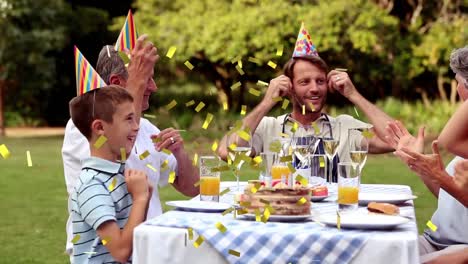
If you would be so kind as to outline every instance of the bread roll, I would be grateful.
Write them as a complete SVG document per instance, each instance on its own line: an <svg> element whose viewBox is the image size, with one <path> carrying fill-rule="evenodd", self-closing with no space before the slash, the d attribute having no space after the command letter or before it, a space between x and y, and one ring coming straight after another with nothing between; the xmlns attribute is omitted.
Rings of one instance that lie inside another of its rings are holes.
<svg viewBox="0 0 468 264"><path fill-rule="evenodd" d="M385 214L390 215L398 215L399 213L399 207L396 206L392 204L386 203L382 203L372 202L367 205L368 211L373 212Z"/></svg>

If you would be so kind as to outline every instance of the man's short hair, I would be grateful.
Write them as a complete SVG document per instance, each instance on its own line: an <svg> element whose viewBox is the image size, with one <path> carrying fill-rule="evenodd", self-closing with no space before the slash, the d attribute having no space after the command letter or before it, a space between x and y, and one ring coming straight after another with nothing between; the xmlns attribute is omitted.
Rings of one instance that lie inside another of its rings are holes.
<svg viewBox="0 0 468 264"><path fill-rule="evenodd" d="M133 102L133 98L130 93L120 86L115 85L111 85L96 89L74 98L70 101L69 106L70 114L73 122L78 129L88 140L91 139L92 133L91 125L94 120L99 119L103 120L109 123L113 123L113 116L117 110L117 106L126 102Z"/></svg>
<svg viewBox="0 0 468 264"><path fill-rule="evenodd" d="M294 57L289 60L284 67L283 71L284 71L285 76L289 77L292 81L294 78L294 67L297 61L303 60L311 63L317 67L321 70L326 74L328 73L328 66L324 60L317 56L314 56L308 55L306 56L298 57Z"/></svg>
<svg viewBox="0 0 468 264"><path fill-rule="evenodd" d="M123 61L120 57L117 51L115 51L114 46L110 45L105 45L101 50L99 54L98 59L96 66L96 70L103 80L108 84L110 84L110 78L112 74L120 76L126 80L128 77L128 72Z"/></svg>
<svg viewBox="0 0 468 264"><path fill-rule="evenodd" d="M457 74L462 77L464 81L463 85L467 88L468 88L468 46L465 46L465 47L454 50L451 54L450 59L450 66L452 70L455 74Z"/></svg>

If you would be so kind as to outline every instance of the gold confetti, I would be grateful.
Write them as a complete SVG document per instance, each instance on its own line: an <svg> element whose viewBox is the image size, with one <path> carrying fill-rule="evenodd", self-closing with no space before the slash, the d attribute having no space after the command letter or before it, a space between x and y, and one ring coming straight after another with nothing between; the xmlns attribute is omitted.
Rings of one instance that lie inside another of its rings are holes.
<svg viewBox="0 0 468 264"><path fill-rule="evenodd" d="M324 168L325 166L325 157L319 157L320 165L321 168Z"/></svg>
<svg viewBox="0 0 468 264"><path fill-rule="evenodd" d="M118 178L114 177L111 183L108 187L108 190L111 192L114 190L117 184L117 179Z"/></svg>
<svg viewBox="0 0 468 264"><path fill-rule="evenodd" d="M270 85L266 82L259 80L257 81L257 85L262 86L268 86Z"/></svg>
<svg viewBox="0 0 468 264"><path fill-rule="evenodd" d="M221 233L225 233L227 230L227 229L221 222L217 222L215 225L217 228Z"/></svg>
<svg viewBox="0 0 468 264"><path fill-rule="evenodd" d="M339 231L341 228L341 217L339 212L337 209L336 213L337 211L337 227Z"/></svg>
<svg viewBox="0 0 468 264"><path fill-rule="evenodd" d="M320 130L318 126L315 122L312 122L312 126L314 130L315 135L319 135L320 134Z"/></svg>
<svg viewBox="0 0 468 264"><path fill-rule="evenodd" d="M188 60L184 62L184 65L190 70L192 70L194 67Z"/></svg>
<svg viewBox="0 0 468 264"><path fill-rule="evenodd" d="M264 223L267 222L271 214L268 208L265 208L263 215L263 219L264 221L263 220Z"/></svg>
<svg viewBox="0 0 468 264"><path fill-rule="evenodd" d="M154 143L158 143L162 141L162 139L158 137L154 137L153 139L152 137L152 142Z"/></svg>
<svg viewBox="0 0 468 264"><path fill-rule="evenodd" d="M94 144L94 146L97 150L98 149L107 141L107 139L104 135L100 135L99 137Z"/></svg>
<svg viewBox="0 0 468 264"><path fill-rule="evenodd" d="M241 201L240 204L242 207L250 207L251 206L251 202L247 201Z"/></svg>
<svg viewBox="0 0 468 264"><path fill-rule="evenodd" d="M80 239L80 235L78 234L76 234L71 241L72 245L73 244L77 243Z"/></svg>
<svg viewBox="0 0 468 264"><path fill-rule="evenodd" d="M110 242L110 238L106 238L108 237L102 239L102 244L105 245L109 243Z"/></svg>
<svg viewBox="0 0 468 264"><path fill-rule="evenodd" d="M8 149L5 144L1 144L3 145L0 145L0 155L5 159L7 159L10 155L10 153Z"/></svg>
<svg viewBox="0 0 468 264"><path fill-rule="evenodd" d="M266 64L269 66L274 69L277 67L277 64L273 62L271 60Z"/></svg>
<svg viewBox="0 0 468 264"><path fill-rule="evenodd" d="M269 146L269 150L272 152L276 152L277 153L281 151L282 146L280 141L279 140L271 142Z"/></svg>
<svg viewBox="0 0 468 264"><path fill-rule="evenodd" d="M144 117L149 118L155 119L157 117L154 115L148 114L144 114Z"/></svg>
<svg viewBox="0 0 468 264"><path fill-rule="evenodd" d="M166 161L165 159L161 166L161 168L167 168L169 161L167 158Z"/></svg>
<svg viewBox="0 0 468 264"><path fill-rule="evenodd" d="M171 171L169 174L169 176L168 183L169 183L173 184L175 180L176 176L175 171Z"/></svg>
<svg viewBox="0 0 468 264"><path fill-rule="evenodd" d="M27 152L26 150L27 162L28 167L32 167L32 161L30 151L28 150Z"/></svg>
<svg viewBox="0 0 468 264"><path fill-rule="evenodd" d="M97 252L83 252L84 254L91 255L97 254Z"/></svg>
<svg viewBox="0 0 468 264"><path fill-rule="evenodd" d="M253 158L253 161L257 164L263 163L261 162L263 161L261 157L261 156L257 156Z"/></svg>
<svg viewBox="0 0 468 264"><path fill-rule="evenodd" d="M213 118L213 115L210 113L208 113L204 122L202 126L203 129L207 129L209 125Z"/></svg>
<svg viewBox="0 0 468 264"><path fill-rule="evenodd" d="M202 182L203 181L201 178L200 180L195 183L194 182L194 187L198 187Z"/></svg>
<svg viewBox="0 0 468 264"><path fill-rule="evenodd" d="M300 182L301 185L306 186L308 185L308 180L304 177L301 175L297 175L295 180L299 182Z"/></svg>
<svg viewBox="0 0 468 264"><path fill-rule="evenodd" d="M285 98L283 101L281 108L285 110L288 106L290 101L289 100Z"/></svg>
<svg viewBox="0 0 468 264"><path fill-rule="evenodd" d="M175 107L177 105L177 101L173 100L169 103L169 104L165 106L166 110L168 110L168 111Z"/></svg>
<svg viewBox="0 0 468 264"><path fill-rule="evenodd" d="M196 112L200 112L205 106L205 103L204 102L200 102L196 107L195 110Z"/></svg>
<svg viewBox="0 0 468 264"><path fill-rule="evenodd" d="M249 141L251 138L250 134L244 130L240 130L235 133L242 139L246 141Z"/></svg>
<svg viewBox="0 0 468 264"><path fill-rule="evenodd" d="M275 211L275 209L270 205L266 205L265 208L269 210L270 213L274 213Z"/></svg>
<svg viewBox="0 0 468 264"><path fill-rule="evenodd" d="M223 166L211 168L213 169L210 171L214 172L218 172L229 171L230 169L228 165Z"/></svg>
<svg viewBox="0 0 468 264"><path fill-rule="evenodd" d="M240 257L240 252L230 249L229 249L228 253L235 256Z"/></svg>
<svg viewBox="0 0 468 264"><path fill-rule="evenodd" d="M237 144L233 143L227 147L229 148L229 149L233 151L235 151L236 147L237 149Z"/></svg>
<svg viewBox="0 0 468 264"><path fill-rule="evenodd" d="M335 69L336 71L347 72L347 69L345 68L337 68Z"/></svg>
<svg viewBox="0 0 468 264"><path fill-rule="evenodd" d="M246 114L247 108L247 106L246 105L242 105L241 107L241 111L240 115L242 115L242 116Z"/></svg>
<svg viewBox="0 0 468 264"><path fill-rule="evenodd" d="M218 195L223 196L225 194L230 192L230 188L228 188L224 190Z"/></svg>
<svg viewBox="0 0 468 264"><path fill-rule="evenodd" d="M299 126L300 125L296 122L294 122L292 127L290 131L294 133L296 132Z"/></svg>
<svg viewBox="0 0 468 264"><path fill-rule="evenodd" d="M366 138L371 139L373 136L374 138L374 133L372 131L368 130L364 130L362 133L362 136Z"/></svg>
<svg viewBox="0 0 468 264"><path fill-rule="evenodd" d="M225 101L223 101L222 105L223 103L223 110L226 111L228 110L228 103Z"/></svg>
<svg viewBox="0 0 468 264"><path fill-rule="evenodd" d="M239 59L240 61L242 57L239 55L237 56L231 60L232 65L233 64L239 61Z"/></svg>
<svg viewBox="0 0 468 264"><path fill-rule="evenodd" d="M279 136L286 138L289 138L290 136L288 134L284 133L280 133Z"/></svg>
<svg viewBox="0 0 468 264"><path fill-rule="evenodd" d="M187 230L188 232L188 236L189 240L193 240L193 230L190 226Z"/></svg>
<svg viewBox="0 0 468 264"><path fill-rule="evenodd" d="M300 197L302 198L297 201L297 205L302 205L306 203L307 201L308 200L304 197Z"/></svg>
<svg viewBox="0 0 468 264"><path fill-rule="evenodd" d="M192 162L193 166L197 166L198 158L198 154L196 153L194 154L193 163Z"/></svg>
<svg viewBox="0 0 468 264"><path fill-rule="evenodd" d="M261 61L258 59L254 57L248 57L248 61L251 62L252 62L258 65L261 65Z"/></svg>
<svg viewBox="0 0 468 264"><path fill-rule="evenodd" d="M280 162L292 162L292 157L293 156L290 155L286 156L280 157Z"/></svg>
<svg viewBox="0 0 468 264"><path fill-rule="evenodd" d="M242 209L237 209L236 212L239 216L240 215L246 214L249 212L245 209L240 208Z"/></svg>
<svg viewBox="0 0 468 264"><path fill-rule="evenodd" d="M260 187L261 185L261 183L255 183L255 185L251 187L251 191L252 193L256 193Z"/></svg>
<svg viewBox="0 0 468 264"><path fill-rule="evenodd" d="M305 115L305 105L302 105L302 115Z"/></svg>
<svg viewBox="0 0 468 264"><path fill-rule="evenodd" d="M245 73L242 69L240 65L238 65L235 67L237 71L238 71L240 75L244 75Z"/></svg>
<svg viewBox="0 0 468 264"><path fill-rule="evenodd" d="M237 62L239 67L242 68L243 67L242 62L242 60L238 60Z"/></svg>
<svg viewBox="0 0 468 264"><path fill-rule="evenodd" d="M312 112L315 112L315 108L313 104L311 103L309 103L309 107Z"/></svg>
<svg viewBox="0 0 468 264"><path fill-rule="evenodd" d="M168 51L166 55L166 57L171 58L173 57L174 53L175 53L177 48L175 47L177 46L171 46Z"/></svg>
<svg viewBox="0 0 468 264"><path fill-rule="evenodd" d="M436 232L437 228L437 226L433 224L431 220L430 220L425 224L434 232Z"/></svg>
<svg viewBox="0 0 468 264"><path fill-rule="evenodd" d="M296 171L296 170L292 165L292 163L287 163L287 165L290 171L290 173L294 174Z"/></svg>
<svg viewBox="0 0 468 264"><path fill-rule="evenodd" d="M277 48L276 56L282 56L283 52L283 46L282 45Z"/></svg>
<svg viewBox="0 0 468 264"><path fill-rule="evenodd" d="M359 118L359 114L356 108L357 107L353 107L357 117Z"/></svg>
<svg viewBox="0 0 468 264"><path fill-rule="evenodd" d="M196 101L192 100L190 101L185 104L187 108L188 107L191 106L195 104L195 102Z"/></svg>
<svg viewBox="0 0 468 264"><path fill-rule="evenodd" d="M157 169L149 163L146 164L147 167L155 172L157 172Z"/></svg>
<svg viewBox="0 0 468 264"><path fill-rule="evenodd" d="M241 86L241 82L239 81L235 83L230 87L232 89L230 90L235 90L237 88Z"/></svg>
<svg viewBox="0 0 468 264"><path fill-rule="evenodd" d="M141 160L143 160L149 156L150 154L148 150L144 151L141 155L140 153L139 158Z"/></svg>
<svg viewBox="0 0 468 264"><path fill-rule="evenodd" d="M195 247L196 248L198 248L204 241L203 235L202 237L201 234L193 244Z"/></svg>
<svg viewBox="0 0 468 264"><path fill-rule="evenodd" d="M283 100L283 98L279 96L277 97L272 98L273 102L276 102L274 103L279 102Z"/></svg>
<svg viewBox="0 0 468 264"><path fill-rule="evenodd" d="M120 147L121 161L121 162L125 162L126 160L126 150L123 146L121 149Z"/></svg>
<svg viewBox="0 0 468 264"><path fill-rule="evenodd" d="M234 212L234 207L231 207L222 212L222 215L225 216L227 214L232 212L233 210Z"/></svg>
<svg viewBox="0 0 468 264"><path fill-rule="evenodd" d="M254 210L256 211L255 212L256 222L260 222L261 220L260 210L258 208Z"/></svg>
<svg viewBox="0 0 468 264"><path fill-rule="evenodd" d="M253 95L257 97L260 96L261 93L262 92L253 88L249 88L248 92Z"/></svg>
<svg viewBox="0 0 468 264"><path fill-rule="evenodd" d="M262 203L263 203L267 205L271 204L270 203L269 201L262 199L258 200Z"/></svg>
<svg viewBox="0 0 468 264"><path fill-rule="evenodd" d="M129 63L130 61L129 55L123 51L119 51L118 54L119 56L122 60L125 65Z"/></svg>
<svg viewBox="0 0 468 264"><path fill-rule="evenodd" d="M168 155L171 155L173 153L171 151L167 149L163 149L162 152Z"/></svg>

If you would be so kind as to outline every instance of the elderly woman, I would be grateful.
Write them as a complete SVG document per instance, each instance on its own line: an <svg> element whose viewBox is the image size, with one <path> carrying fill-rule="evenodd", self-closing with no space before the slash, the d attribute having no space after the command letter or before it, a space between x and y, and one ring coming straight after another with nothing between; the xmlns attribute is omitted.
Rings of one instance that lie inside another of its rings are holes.
<svg viewBox="0 0 468 264"><path fill-rule="evenodd" d="M438 229L432 230L427 229L419 239L419 249L422 263L466 263L468 259L468 209L467 183L468 171L468 163L461 157L456 157L444 168L439 152L437 139L432 144L433 153L424 155L423 151L424 139L424 128L420 129L417 137L413 137L399 121L388 123L386 141L396 149L395 154L415 172L429 189L438 199L438 207L431 220ZM468 100L468 46L452 52L450 59L450 67L456 75L458 83L457 90L460 97L465 102L460 110L452 117L439 138L442 144L458 155L467 157L468 151L468 116ZM460 113L463 108L467 109Z"/></svg>

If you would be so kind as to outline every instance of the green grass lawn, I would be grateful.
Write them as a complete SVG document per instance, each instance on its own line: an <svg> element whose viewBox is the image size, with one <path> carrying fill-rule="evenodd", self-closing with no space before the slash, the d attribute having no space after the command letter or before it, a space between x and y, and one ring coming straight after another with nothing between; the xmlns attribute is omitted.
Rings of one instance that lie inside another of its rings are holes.
<svg viewBox="0 0 468 264"><path fill-rule="evenodd" d="M0 140L0 144L6 144L11 153L11 157L5 160L0 157L0 210L3 214L0 218L0 263L67 263L68 257L64 255L65 231L65 225L67 217L67 195L65 186L61 156L62 137L47 137L45 138L36 138L16 139L8 138ZM416 176L409 171L398 159L390 155L380 155L369 158L363 173L362 183L384 183L409 185L419 198L415 201L418 225L420 232L430 218L437 205L437 201ZM187 199L169 186L161 189L161 201L180 199ZM256 177L254 171L247 171L242 173L242 180L252 179ZM26 156L27 149L31 152L33 167L27 167ZM225 174L222 180L234 180L233 175ZM189 145L188 149L193 151L193 146Z"/></svg>

